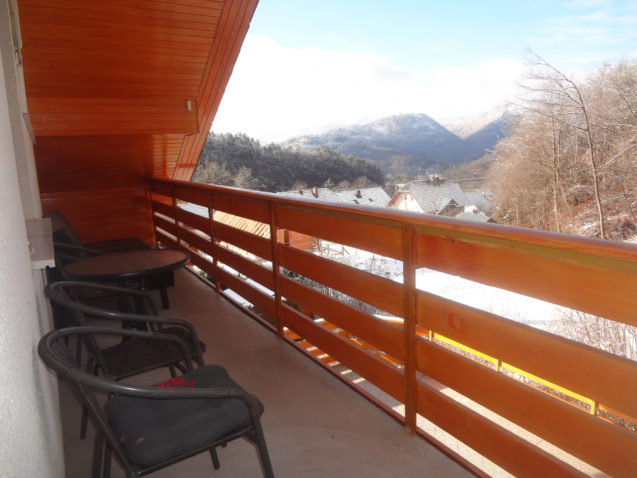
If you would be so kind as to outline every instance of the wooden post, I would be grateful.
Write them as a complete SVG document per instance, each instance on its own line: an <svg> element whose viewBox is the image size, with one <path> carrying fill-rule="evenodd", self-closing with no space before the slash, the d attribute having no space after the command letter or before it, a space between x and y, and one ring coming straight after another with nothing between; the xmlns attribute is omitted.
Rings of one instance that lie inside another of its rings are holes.
<svg viewBox="0 0 637 478"><path fill-rule="evenodd" d="M283 329L281 308L282 308L280 288L279 246L278 243L278 223L276 215L275 203L272 201L268 201L270 216L270 229L271 251L272 261L273 281L275 297L275 318L277 325L277 331L280 338L284 338L284 333Z"/></svg>
<svg viewBox="0 0 637 478"><path fill-rule="evenodd" d="M214 279L217 293L221 293L221 289L220 285L218 269L219 269L218 263L217 244L214 228L214 194L209 191L208 198L209 229L209 233L211 238L211 253L213 261Z"/></svg>
<svg viewBox="0 0 637 478"><path fill-rule="evenodd" d="M181 232L180 234L181 228L179 222L178 216L179 214L177 202L176 186L174 184L172 187L172 201L173 213L175 224L176 240L178 249L182 249L181 238Z"/></svg>
<svg viewBox="0 0 637 478"><path fill-rule="evenodd" d="M154 244L157 248L158 244L157 225L155 219L155 209L153 203L153 191L155 182L154 182L153 178L150 178L149 185L149 197L151 214L153 225L153 230Z"/></svg>
<svg viewBox="0 0 637 478"><path fill-rule="evenodd" d="M416 339L416 314L417 310L415 266L416 262L415 253L415 229L410 225L403 222L403 293L404 325L403 329L405 353L405 366L404 370L405 384L405 425L412 433L416 433L417 423L417 394L416 371L415 343Z"/></svg>

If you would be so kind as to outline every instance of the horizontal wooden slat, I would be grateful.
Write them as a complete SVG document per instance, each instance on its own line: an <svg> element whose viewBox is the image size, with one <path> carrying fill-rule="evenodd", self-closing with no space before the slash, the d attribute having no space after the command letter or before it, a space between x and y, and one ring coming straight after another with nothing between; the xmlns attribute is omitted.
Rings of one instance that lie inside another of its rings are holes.
<svg viewBox="0 0 637 478"><path fill-rule="evenodd" d="M218 193L214 195L214 205L215 209L238 216L248 218L257 221L266 223L270 223L270 215L268 203L264 201L260 201L239 196L234 197L224 193Z"/></svg>
<svg viewBox="0 0 637 478"><path fill-rule="evenodd" d="M187 249L190 258L190 262L204 271L214 278L214 267L213 263L207 260L199 255L195 252Z"/></svg>
<svg viewBox="0 0 637 478"><path fill-rule="evenodd" d="M172 7L164 3L154 4L148 1L144 2L137 0L134 2L123 2L120 0L113 0L105 3L83 2L79 2L75 0L56 0L55 5L61 9L71 9L84 10L101 14L106 18L113 18L117 19L120 15L127 15L135 18L140 17L150 17L154 19L172 19L181 21L182 24L197 23L207 16L219 15L219 4L212 8L206 8L202 7L196 8L175 3L174 2ZM47 5L51 5L50 3L33 0L22 0L28 5L38 6L42 4ZM82 8L77 7L80 3Z"/></svg>
<svg viewBox="0 0 637 478"><path fill-rule="evenodd" d="M215 240L219 241L223 241L243 249L267 260L271 260L271 244L269 240L257 236L223 224L215 221L214 222L213 228L215 236Z"/></svg>
<svg viewBox="0 0 637 478"><path fill-rule="evenodd" d="M129 99L105 98L40 98L34 97L29 99L29 112L32 116L35 113L81 113L89 110L95 113L109 114L127 112L133 114L137 113L150 114L170 114L187 113L187 106L186 101L169 97L149 97Z"/></svg>
<svg viewBox="0 0 637 478"><path fill-rule="evenodd" d="M209 204L209 200L210 194L208 191L192 188L188 188L177 186L175 189L175 194L179 200L180 200L196 204L207 208Z"/></svg>
<svg viewBox="0 0 637 478"><path fill-rule="evenodd" d="M244 298L256 307L267 314L272 318L276 318L275 304L274 299L247 283L234 276L221 268L217 269L218 280L220 283L225 285L233 291Z"/></svg>
<svg viewBox="0 0 637 478"><path fill-rule="evenodd" d="M108 184L109 188L100 188L93 190L84 190L60 192L41 192L42 207L44 212L57 209L63 213L77 234L83 242L90 242L132 236L137 237L147 244L154 244L154 239L152 218L149 212L148 196L144 188L138 186L122 187L114 187Z"/></svg>
<svg viewBox="0 0 637 478"><path fill-rule="evenodd" d="M178 235L177 230L177 226L173 223L161 217L156 215L154 218L155 227L161 228L162 229L176 236Z"/></svg>
<svg viewBox="0 0 637 478"><path fill-rule="evenodd" d="M403 335L401 330L377 318L339 301L333 299L291 279L281 275L280 281L281 295L287 299L301 306L302 310L310 312L340 327L353 335L357 336L400 361L404 361L404 354Z"/></svg>
<svg viewBox="0 0 637 478"><path fill-rule="evenodd" d="M174 213L174 209L172 205L165 204L155 200L153 200L152 203L152 207L154 211L169 217L173 217Z"/></svg>
<svg viewBox="0 0 637 478"><path fill-rule="evenodd" d="M162 181L153 179L150 182L151 188L151 192L160 194L164 196L173 197L174 186Z"/></svg>
<svg viewBox="0 0 637 478"><path fill-rule="evenodd" d="M196 49L209 49L211 41L210 36L187 34L185 30L169 29L158 27L154 28L142 27L134 29L115 21L110 23L102 22L73 22L78 18L61 17L57 15L58 11L54 12L55 23L49 22L37 22L45 17L41 14L35 14L30 17L39 26L29 31L29 44L36 45L38 40L44 40L53 36L61 42L81 39L90 44L97 44L107 38L111 41L114 48L133 42L143 42L143 45L161 48L177 44ZM99 26L101 35L96 36L96 26Z"/></svg>
<svg viewBox="0 0 637 478"><path fill-rule="evenodd" d="M208 236L210 232L210 223L209 219L179 208L177 210L178 220L186 225L186 227L190 227L194 229L202 232Z"/></svg>
<svg viewBox="0 0 637 478"><path fill-rule="evenodd" d="M156 234L157 240L163 244L165 248L174 249L178 249L179 247L177 243L174 239L175 238L171 237L160 230L156 230L155 232Z"/></svg>
<svg viewBox="0 0 637 478"><path fill-rule="evenodd" d="M418 261L419 265L523 294L600 316L624 322L633 325L637 325L637 317L634 312L634 292L637 288L637 263L616 259L608 259L608 265L624 270L603 269L573 262L575 256L569 255L566 260L538 255L542 249L538 248L538 254L529 254L502 247L498 248L446 238L419 235L418 240Z"/></svg>
<svg viewBox="0 0 637 478"><path fill-rule="evenodd" d="M44 119L40 116L34 116L31 123L36 136L93 136L101 134L108 135L137 135L160 134L192 134L198 130L196 122L192 121L184 123L151 118L141 118L122 121L116 117L91 120L85 120L80 117L74 119L64 118L59 116L54 119Z"/></svg>
<svg viewBox="0 0 637 478"><path fill-rule="evenodd" d="M494 371L428 341L417 340L417 365L419 370L500 415L613 476L628 476L637 469L637 456L634 452L637 446L637 435L599 419L584 411L551 397L502 374Z"/></svg>
<svg viewBox="0 0 637 478"><path fill-rule="evenodd" d="M637 363L507 319L423 292L418 292L419 324L465 345L563 387L622 411L633 416L637 416L637 369Z"/></svg>
<svg viewBox="0 0 637 478"><path fill-rule="evenodd" d="M215 249L215 255L217 260L227 265L233 269L269 289L274 291L274 284L273 271L257 264L252 261L233 252L221 246L217 246Z"/></svg>
<svg viewBox="0 0 637 478"><path fill-rule="evenodd" d="M492 461L516 476L533 478L541 476L587 476L565 463L522 439L516 435L426 384L421 382L418 386L418 413Z"/></svg>
<svg viewBox="0 0 637 478"><path fill-rule="evenodd" d="M279 249L280 253L280 265L285 268L328 286L392 314L399 316L403 314L402 288L401 284L392 281L303 251L287 246L280 245Z"/></svg>
<svg viewBox="0 0 637 478"><path fill-rule="evenodd" d="M42 4L35 5L20 1L20 16L37 23L40 18L55 19L56 23L62 24L75 23L79 21L84 25L91 25L95 28L103 28L117 30L128 30L132 25L146 29L156 28L159 33L164 32L168 34L172 32L180 36L192 36L209 34L211 27L206 23L190 22L186 24L193 30L187 29L183 20L168 18L159 18L148 15L143 15L141 11L137 14L118 14L117 23L105 16L105 12L98 9L86 8L79 9L71 7L72 2L66 1L46 5ZM210 14L214 15L213 10L215 6L210 6ZM220 15L220 7L216 7L218 9L216 15Z"/></svg>
<svg viewBox="0 0 637 478"><path fill-rule="evenodd" d="M204 253L212 256L213 250L212 244L209 239L205 238L200 235L186 229L182 228L180 230L180 240L187 242L191 246L198 249Z"/></svg>
<svg viewBox="0 0 637 478"><path fill-rule="evenodd" d="M305 316L286 305L281 305L282 315L284 325L312 343L317 347L331 356L400 402L404 401L404 387L402 373L392 366L355 346L345 339L316 324Z"/></svg>
<svg viewBox="0 0 637 478"><path fill-rule="evenodd" d="M399 223L393 224L383 221L375 221L371 218L363 217L355 214L341 215L327 211L323 212L292 208L279 205L276 209L277 220L279 228L289 229L316 237L358 248L396 259L402 260L402 230Z"/></svg>

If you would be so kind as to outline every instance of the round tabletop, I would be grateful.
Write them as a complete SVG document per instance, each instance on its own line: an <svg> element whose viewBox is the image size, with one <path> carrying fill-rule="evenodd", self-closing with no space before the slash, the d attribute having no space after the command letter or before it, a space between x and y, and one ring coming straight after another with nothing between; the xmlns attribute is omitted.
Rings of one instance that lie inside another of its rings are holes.
<svg viewBox="0 0 637 478"><path fill-rule="evenodd" d="M69 264L65 268L65 273L70 279L79 280L124 280L137 278L158 273L177 269L187 264L189 260L189 255L182 251L163 249L151 249L147 250L130 251L111 253L89 257Z"/></svg>

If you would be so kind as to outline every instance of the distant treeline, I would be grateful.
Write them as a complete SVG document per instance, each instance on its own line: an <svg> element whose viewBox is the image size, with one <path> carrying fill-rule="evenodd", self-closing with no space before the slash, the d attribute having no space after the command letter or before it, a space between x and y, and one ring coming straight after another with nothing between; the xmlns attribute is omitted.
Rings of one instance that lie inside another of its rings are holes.
<svg viewBox="0 0 637 478"><path fill-rule="evenodd" d="M308 187L359 187L385 184L385 175L379 168L362 159L344 155L328 149L321 149L310 151L282 147L273 143L263 147L258 141L243 134L219 134L209 133L192 180L199 182L275 192Z"/></svg>

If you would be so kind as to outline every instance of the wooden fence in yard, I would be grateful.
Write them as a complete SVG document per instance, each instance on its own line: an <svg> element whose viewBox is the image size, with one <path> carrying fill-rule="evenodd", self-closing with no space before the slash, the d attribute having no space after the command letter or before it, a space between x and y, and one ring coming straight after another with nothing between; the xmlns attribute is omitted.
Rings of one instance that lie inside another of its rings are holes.
<svg viewBox="0 0 637 478"><path fill-rule="evenodd" d="M607 420L608 414L625 418L637 417L637 363L600 350L416 289L416 269L425 267L620 322L637 326L637 246L495 225L482 225L391 210L352 207L180 181L152 179L150 185L156 240L167 247L187 250L193 264L267 314L281 337L292 336L313 346L404 405L404 425L415 431L419 414L509 472L521 476L580 475L576 468L531 442L432 385L432 380L475 402L594 467L613 476L629 476L637 474L637 434L621 424ZM278 240L281 230L304 234L402 261L403 284L293 247ZM297 279L301 276L402 319L398 326L338 300ZM213 209L270 225L270 240L213 220ZM180 209L179 201L194 203L210 210L207 218ZM222 245L230 244L272 263L270 268ZM256 287L228 271L228 266L261 287Z"/></svg>

